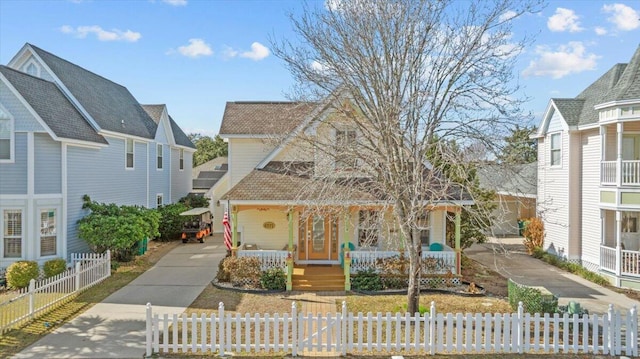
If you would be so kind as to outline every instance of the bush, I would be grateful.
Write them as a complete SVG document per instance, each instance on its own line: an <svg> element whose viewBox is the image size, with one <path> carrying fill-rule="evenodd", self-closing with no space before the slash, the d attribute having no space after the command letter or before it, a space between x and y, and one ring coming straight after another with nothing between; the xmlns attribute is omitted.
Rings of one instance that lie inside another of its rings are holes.
<svg viewBox="0 0 640 359"><path fill-rule="evenodd" d="M284 272L281 268L272 268L262 273L260 279L260 283L264 289L273 290L282 290L286 289L286 276Z"/></svg>
<svg viewBox="0 0 640 359"><path fill-rule="evenodd" d="M191 193L186 196L181 198L178 202L190 208L207 207L209 207L209 200L206 196Z"/></svg>
<svg viewBox="0 0 640 359"><path fill-rule="evenodd" d="M378 291L383 289L382 281L379 275L372 270L366 270L359 273L353 277L351 281L353 289L359 290L372 291Z"/></svg>
<svg viewBox="0 0 640 359"><path fill-rule="evenodd" d="M67 269L67 264L65 260L61 258L57 258L55 259L49 260L44 263L43 269L45 277L46 278L52 277L59 274L63 272Z"/></svg>
<svg viewBox="0 0 640 359"><path fill-rule="evenodd" d="M400 275L386 275L381 276L384 289L406 289L408 286L408 278L405 274L404 276Z"/></svg>
<svg viewBox="0 0 640 359"><path fill-rule="evenodd" d="M234 286L249 285L255 286L259 283L261 275L261 263L259 258L255 257L227 257L224 261L223 266L225 271L229 272L231 282Z"/></svg>
<svg viewBox="0 0 640 359"><path fill-rule="evenodd" d="M522 302L524 307L525 312L534 313L556 313L558 306L558 297L552 294L548 295L543 294L541 290L533 287L526 286L516 283L509 279L508 284L508 295L509 303L513 310L518 310L518 302Z"/></svg>
<svg viewBox="0 0 640 359"><path fill-rule="evenodd" d="M225 267L225 263L224 263L228 258L232 258L229 255L219 262L218 268L218 271L216 275L216 280L219 282L230 282L230 273Z"/></svg>
<svg viewBox="0 0 640 359"><path fill-rule="evenodd" d="M540 218L534 217L527 220L526 227L523 233L525 238L523 242L529 254L533 254L535 250L543 248L544 242L544 224Z"/></svg>
<svg viewBox="0 0 640 359"><path fill-rule="evenodd" d="M23 288L28 286L31 279L37 279L39 275L39 268L37 262L33 261L18 261L13 263L7 268L6 272L6 276L7 284L9 288L18 289Z"/></svg>
<svg viewBox="0 0 640 359"><path fill-rule="evenodd" d="M184 222L186 218L180 214L188 209L188 207L181 203L175 203L162 206L157 209L160 215L159 230L160 236L157 238L161 241L169 241L179 239L182 232Z"/></svg>

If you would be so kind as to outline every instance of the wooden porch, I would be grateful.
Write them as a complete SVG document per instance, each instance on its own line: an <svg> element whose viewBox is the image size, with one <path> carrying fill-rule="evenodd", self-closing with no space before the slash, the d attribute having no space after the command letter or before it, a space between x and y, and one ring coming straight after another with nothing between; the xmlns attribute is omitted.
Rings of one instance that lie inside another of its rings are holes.
<svg viewBox="0 0 640 359"><path fill-rule="evenodd" d="M293 267L292 282L292 290L297 291L345 291L345 279L344 270L338 265L297 265Z"/></svg>

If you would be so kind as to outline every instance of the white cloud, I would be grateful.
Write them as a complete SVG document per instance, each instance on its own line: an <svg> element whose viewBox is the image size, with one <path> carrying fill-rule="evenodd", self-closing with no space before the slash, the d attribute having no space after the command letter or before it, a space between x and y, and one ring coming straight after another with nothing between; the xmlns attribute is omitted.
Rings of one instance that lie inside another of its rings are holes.
<svg viewBox="0 0 640 359"><path fill-rule="evenodd" d="M270 50L259 42L253 42L251 45L251 50L242 52L226 45L222 53L222 54L225 59L229 59L237 57L249 58L255 61L259 61L269 56L270 54Z"/></svg>
<svg viewBox="0 0 640 359"><path fill-rule="evenodd" d="M635 29L640 28L640 13L632 8L623 4L617 4L603 5L602 12L611 14L612 15L606 19L615 25L617 29L624 31L630 31Z"/></svg>
<svg viewBox="0 0 640 359"><path fill-rule="evenodd" d="M186 6L187 4L187 0L163 0L164 3L174 6Z"/></svg>
<svg viewBox="0 0 640 359"><path fill-rule="evenodd" d="M500 15L499 20L500 22L504 22L505 21L510 20L516 16L517 14L515 11L509 10Z"/></svg>
<svg viewBox="0 0 640 359"><path fill-rule="evenodd" d="M607 34L607 30L603 27L598 27L600 26L596 27L595 26L594 30L596 34L602 36Z"/></svg>
<svg viewBox="0 0 640 359"><path fill-rule="evenodd" d="M564 32L562 31L577 32L584 30L580 25L579 18L573 10L564 8L557 8L555 14L548 18L547 25L549 29L554 32Z"/></svg>
<svg viewBox="0 0 640 359"><path fill-rule="evenodd" d="M205 43L203 39L193 38L195 39L189 39L189 45L179 46L178 48L178 52L183 55L189 57L193 58L197 58L203 56L209 56L213 54L213 52L209 44Z"/></svg>
<svg viewBox="0 0 640 359"><path fill-rule="evenodd" d="M326 72L329 68L326 64L322 64L322 63L316 60L314 60L310 65L311 69L314 71L318 73L322 73Z"/></svg>
<svg viewBox="0 0 640 359"><path fill-rule="evenodd" d="M578 73L595 69L598 56L592 53L588 54L582 42L570 42L566 45L562 45L555 51L545 46L537 46L536 51L540 58L531 61L529 65L523 72L523 76L538 76L542 77L547 76L558 79L573 73Z"/></svg>
<svg viewBox="0 0 640 359"><path fill-rule="evenodd" d="M87 26L79 26L75 29L68 25L63 25L60 29L61 32L68 34L73 34L79 38L86 38L90 34L96 35L97 39L101 41L116 41L137 42L142 37L141 33L129 30L123 31L118 29L106 30L97 25Z"/></svg>
<svg viewBox="0 0 640 359"><path fill-rule="evenodd" d="M263 59L269 56L270 52L268 48L258 42L253 42L251 45L251 51L242 52L239 56L242 57L251 59L255 61L258 61Z"/></svg>

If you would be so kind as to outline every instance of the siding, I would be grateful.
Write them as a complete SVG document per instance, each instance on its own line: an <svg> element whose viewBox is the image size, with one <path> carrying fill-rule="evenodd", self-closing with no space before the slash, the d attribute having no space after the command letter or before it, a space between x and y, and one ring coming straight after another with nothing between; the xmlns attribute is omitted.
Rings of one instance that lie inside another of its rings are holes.
<svg viewBox="0 0 640 359"><path fill-rule="evenodd" d="M446 244L446 239L445 235L446 230L445 219L445 211L441 210L437 210L439 211L434 211L430 213L431 219L431 226L430 239L431 243L441 243Z"/></svg>
<svg viewBox="0 0 640 359"><path fill-rule="evenodd" d="M54 141L48 134L35 134L34 138L35 146L35 194L62 193L61 165L61 143Z"/></svg>
<svg viewBox="0 0 640 359"><path fill-rule="evenodd" d="M180 150L176 148L171 148L171 196L165 195L166 201L176 202L181 198L187 195L192 189L192 176L193 152L184 150L184 169L179 171L179 154Z"/></svg>
<svg viewBox="0 0 640 359"><path fill-rule="evenodd" d="M538 159L539 169L538 203L537 204L538 213L542 218L544 222L546 235L545 240L545 248L553 253L566 256L568 244L569 232L568 180L569 176L568 163L568 158L569 142L567 133L562 132L562 167L558 168L549 168L550 158L548 137L539 141L539 155Z"/></svg>
<svg viewBox="0 0 640 359"><path fill-rule="evenodd" d="M233 138L229 140L229 160L230 188L234 186L243 178L255 168L257 164L267 156L273 149L275 144L261 139L239 139Z"/></svg>
<svg viewBox="0 0 640 359"><path fill-rule="evenodd" d="M14 163L0 163L0 194L27 194L27 133L15 133Z"/></svg>
<svg viewBox="0 0 640 359"><path fill-rule="evenodd" d="M40 65L40 78L44 79L48 81L55 82L52 75L45 70L44 66L42 66L42 62L38 61L36 58L31 55L29 55L26 59L22 66L22 68L18 70L25 72L26 74L26 66L28 62L32 59L33 59L37 62L36 63Z"/></svg>
<svg viewBox="0 0 640 359"><path fill-rule="evenodd" d="M149 149L149 206L155 208L157 204L156 198L157 194L163 194L163 200L166 205L172 201L169 195L170 190L169 181L171 175L170 156L170 147L166 145L163 145L163 170L157 170L157 143L151 143Z"/></svg>
<svg viewBox="0 0 640 359"><path fill-rule="evenodd" d="M559 112L555 111L554 112L551 118L547 129L547 133L561 131L563 131L565 125L564 120Z"/></svg>
<svg viewBox="0 0 640 359"><path fill-rule="evenodd" d="M213 225L213 231L217 233L223 233L222 221L224 213L226 207L226 203L222 203L218 204L218 200L222 197L222 195L228 191L228 176L223 176L216 185L214 189L210 196L210 209L214 216Z"/></svg>
<svg viewBox="0 0 640 359"><path fill-rule="evenodd" d="M243 243L256 244L262 249L282 249L288 242L288 221L286 213L281 209L272 208L266 211L248 210L238 212L238 231L242 233ZM275 228L268 230L263 228L263 223L268 221L275 222ZM294 238L297 238L297 215L294 219Z"/></svg>
<svg viewBox="0 0 640 359"><path fill-rule="evenodd" d="M77 238L77 221L88 213L82 208L82 196L86 194L90 195L91 199L99 202L114 203L121 205L146 205L147 198L146 193L146 144L135 142L135 155L134 170L125 170L125 155L124 140L119 138L105 137L109 143L109 147L98 149L91 149L73 146L68 146L68 194L67 198L68 216L67 226L68 253L88 251L88 247L85 242Z"/></svg>
<svg viewBox="0 0 640 359"><path fill-rule="evenodd" d="M599 247L601 242L602 224L599 206L600 168L601 146L601 138L599 134L599 129L581 132L582 161L581 177L582 181L582 198L581 202L582 208L582 222L581 234L582 248L581 259L590 263L599 264Z"/></svg>
<svg viewBox="0 0 640 359"><path fill-rule="evenodd" d="M569 150L567 160L567 165L569 172L568 176L569 208L569 242L567 252L569 259L580 259L582 250L581 231L582 196L581 175L582 154L581 141L581 137L579 132L573 132L568 135L569 141Z"/></svg>
<svg viewBox="0 0 640 359"><path fill-rule="evenodd" d="M155 137L156 142L166 144L168 144L168 140L166 135L165 122L164 117L158 124Z"/></svg>
<svg viewBox="0 0 640 359"><path fill-rule="evenodd" d="M14 131L29 131L44 132L45 130L22 102L11 91L4 82L0 82L0 104L7 110L14 120Z"/></svg>

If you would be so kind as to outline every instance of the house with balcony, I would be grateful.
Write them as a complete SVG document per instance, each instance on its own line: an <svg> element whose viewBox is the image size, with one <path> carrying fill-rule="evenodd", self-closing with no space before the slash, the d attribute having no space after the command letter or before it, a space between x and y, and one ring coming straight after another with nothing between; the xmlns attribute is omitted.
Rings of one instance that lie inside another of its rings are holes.
<svg viewBox="0 0 640 359"><path fill-rule="evenodd" d="M638 47L629 62L616 64L574 98L555 98L550 101L536 135L538 142L538 186L537 211L545 225L545 249L567 260L578 263L591 270L609 277L616 286L640 288L640 47Z"/></svg>
<svg viewBox="0 0 640 359"><path fill-rule="evenodd" d="M68 258L71 253L87 252L90 248L77 235L77 221L88 213L82 207L84 194L96 201L124 205L137 205L152 208L176 201L191 191L192 155L196 148L169 114L166 105L141 105L125 87L31 44L26 44L6 66L0 67L0 267L5 267L17 260L35 260L41 263L52 258Z"/></svg>
<svg viewBox="0 0 640 359"><path fill-rule="evenodd" d="M399 229L389 204L381 194L367 188L367 179L358 175L358 166L363 166L356 159L333 154L327 155L314 145L321 142L338 151L346 146L354 146L361 135L358 129L336 109L343 104L335 104L334 100L319 102L227 102L219 133L228 143L228 170L209 192L212 205L224 208L231 216L234 249L238 256L255 256L261 259L264 268L280 267L288 271L288 290L348 290L350 274L374 267L385 258L396 257L405 252ZM437 203L431 203L419 221L418 232L423 244L422 257L433 261L431 272L456 274L459 270L459 248L446 246L446 220L459 219L460 206L473 203L467 193L452 187L448 197ZM323 180L334 175L340 177L326 187Z"/></svg>

